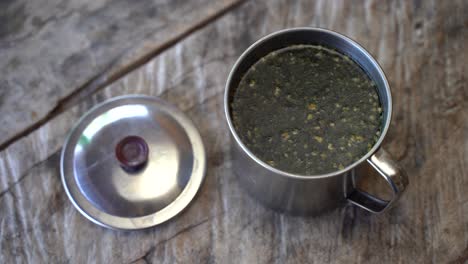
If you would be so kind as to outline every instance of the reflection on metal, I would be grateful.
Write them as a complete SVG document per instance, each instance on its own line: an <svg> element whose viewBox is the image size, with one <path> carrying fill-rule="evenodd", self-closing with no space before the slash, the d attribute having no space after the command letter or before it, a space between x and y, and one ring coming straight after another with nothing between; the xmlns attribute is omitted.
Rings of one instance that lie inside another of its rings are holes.
<svg viewBox="0 0 468 264"><path fill-rule="evenodd" d="M383 211L396 201L404 190L408 182L405 172L388 158L376 165L372 163L376 155L383 152L381 145L389 127L392 113L392 102L390 88L383 72L378 64L367 51L358 44L350 39L333 31L317 28L292 28L279 31L264 37L253 44L241 55L234 65L228 77L225 89L224 100L224 107L227 123L231 134L233 166L242 186L255 197L269 207L294 214L318 214L344 204L346 200L369 211L379 213ZM271 166L254 155L241 140L233 126L230 105L232 94L245 72L262 57L273 51L292 45L303 44L318 44L327 46L347 55L359 64L375 82L384 111L383 116L382 132L376 144L362 158L343 169L320 175L298 175L279 170ZM382 202L378 199L352 188L350 184L351 177L355 167L367 161L370 163L390 185L395 194L393 199L388 203ZM386 170L383 174L379 169Z"/></svg>
<svg viewBox="0 0 468 264"><path fill-rule="evenodd" d="M83 132L83 136L85 137L87 142L101 129L106 126L122 119L128 118L132 118L145 117L149 115L148 110L144 106L140 105L126 105L111 109L99 116L90 123Z"/></svg>
<svg viewBox="0 0 468 264"><path fill-rule="evenodd" d="M69 135L62 152L61 169L63 183L71 201L82 214L95 223L111 228L126 229L138 229L153 226L172 218L186 207L194 197L202 182L204 176L206 159L200 135L190 120L177 109L153 97L139 96L126 96L113 99L94 108L83 117ZM137 170L130 170L122 166L122 160L117 159L116 146L126 138L142 139L145 144L145 164Z"/></svg>

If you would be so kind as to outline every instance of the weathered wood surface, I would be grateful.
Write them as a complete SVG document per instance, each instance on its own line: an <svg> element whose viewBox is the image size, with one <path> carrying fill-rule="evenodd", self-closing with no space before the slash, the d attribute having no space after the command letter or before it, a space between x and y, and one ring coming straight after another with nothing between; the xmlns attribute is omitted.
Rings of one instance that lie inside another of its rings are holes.
<svg viewBox="0 0 468 264"><path fill-rule="evenodd" d="M0 262L49 262L172 263L214 262L219 263L355 263L463 263L468 260L468 89L466 85L468 54L464 44L468 42L468 3L464 1L368 1L364 2L338 1L275 1L261 2L250 1L190 36L128 75L85 99L11 145L0 154ZM264 208L240 189L231 168L228 133L222 107L222 94L226 77L233 62L250 43L270 32L291 26L318 26L337 30L357 40L375 56L387 74L394 98L394 117L385 146L407 170L410 177L410 186L400 203L385 215L374 216L350 205L318 217L292 217L276 213ZM78 213L68 200L61 185L58 167L61 144L70 128L84 112L97 103L111 97L131 93L140 93L159 96L175 104L189 115L199 128L206 145L209 160L206 181L192 205L176 219L155 228L134 232L121 232L104 229L92 224Z"/></svg>
<svg viewBox="0 0 468 264"><path fill-rule="evenodd" d="M103 85L116 77L136 62L163 50L173 42L197 28L207 23L240 1L236 0L198 0L194 1L152 0L104 0L70 1L48 0L30 1L22 0L14 1L0 1L0 56L0 112L2 116L0 123L0 149L18 136L33 129L60 111L74 100L77 93L86 88L86 92Z"/></svg>

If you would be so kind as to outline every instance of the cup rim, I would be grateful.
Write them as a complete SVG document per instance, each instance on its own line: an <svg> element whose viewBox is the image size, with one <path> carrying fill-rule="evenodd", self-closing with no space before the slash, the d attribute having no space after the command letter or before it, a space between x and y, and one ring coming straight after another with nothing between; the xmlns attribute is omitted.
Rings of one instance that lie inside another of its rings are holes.
<svg viewBox="0 0 468 264"><path fill-rule="evenodd" d="M240 56L233 65L226 81L224 97L224 108L226 119L230 132L236 143L242 150L251 159L264 168L276 174L291 178L302 179L313 179L326 178L341 175L351 170L369 158L379 149L388 131L391 122L392 114L392 98L390 88L386 76L377 61L372 57L368 51L355 41L348 37L334 31L327 29L315 27L295 27L276 31L265 36L256 41L247 48ZM291 173L276 168L263 161L251 152L240 139L232 123L229 107L229 103L230 85L235 74L240 64L254 49L263 44L272 38L282 34L286 34L299 31L319 32L332 35L347 42L360 51L378 72L382 78L387 97L388 104L385 122L380 137L371 149L358 160L347 166L343 169L323 174L308 175Z"/></svg>

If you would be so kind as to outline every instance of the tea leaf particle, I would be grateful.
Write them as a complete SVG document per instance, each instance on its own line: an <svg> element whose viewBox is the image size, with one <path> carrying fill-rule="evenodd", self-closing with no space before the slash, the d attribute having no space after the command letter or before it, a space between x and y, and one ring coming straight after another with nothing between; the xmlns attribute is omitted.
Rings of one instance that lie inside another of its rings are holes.
<svg viewBox="0 0 468 264"><path fill-rule="evenodd" d="M317 105L313 103L311 103L308 105L308 109L311 110L316 110L317 109Z"/></svg>
<svg viewBox="0 0 468 264"><path fill-rule="evenodd" d="M277 96L281 95L280 94L280 90L281 91L279 87L276 87L274 91L274 95Z"/></svg>

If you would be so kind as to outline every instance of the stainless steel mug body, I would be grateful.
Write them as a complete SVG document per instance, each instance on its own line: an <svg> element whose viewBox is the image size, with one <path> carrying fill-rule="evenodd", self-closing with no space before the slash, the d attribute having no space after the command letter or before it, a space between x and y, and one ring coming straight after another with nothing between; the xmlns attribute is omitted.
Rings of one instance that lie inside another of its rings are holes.
<svg viewBox="0 0 468 264"><path fill-rule="evenodd" d="M390 124L392 112L392 101L389 86L385 76L377 62L372 58L370 54L354 41L342 35L332 31L318 28L293 28L276 32L264 37L253 44L240 56L230 72L225 89L224 105L226 118L231 134L233 166L241 184L248 192L270 208L295 214L316 214L349 202L374 213L381 213L393 205L401 195L408 183L407 175L389 156L380 146L386 134ZM341 170L326 174L318 175L298 175L278 170L256 157L241 141L232 123L230 108L232 93L237 87L242 77L253 64L270 52L295 44L306 44L321 45L332 48L349 57L356 62L364 69L377 85L378 94L383 108L383 115L382 132L377 142L371 150L359 160ZM384 200L356 188L355 180L356 176L356 167L366 162L375 169L388 183L393 195L390 200Z"/></svg>

